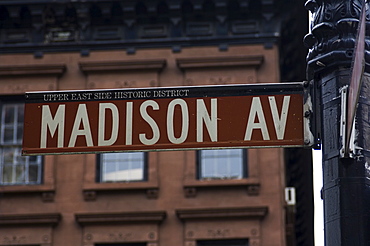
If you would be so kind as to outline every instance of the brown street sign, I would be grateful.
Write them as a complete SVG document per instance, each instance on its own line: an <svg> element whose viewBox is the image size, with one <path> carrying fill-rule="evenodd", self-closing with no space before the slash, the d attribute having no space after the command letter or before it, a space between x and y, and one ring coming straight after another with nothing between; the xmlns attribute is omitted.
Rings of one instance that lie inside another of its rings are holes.
<svg viewBox="0 0 370 246"><path fill-rule="evenodd" d="M352 130L354 121L359 98L361 86L362 86L363 79L368 79L368 77L364 78L365 58L365 46L366 24L366 8L365 3L361 9L361 13L359 21L354 52L352 64L351 69L351 75L350 82L348 90L348 103L347 112L342 112L347 114L346 123L347 127L345 136L344 151L346 154L349 152L349 148Z"/></svg>
<svg viewBox="0 0 370 246"><path fill-rule="evenodd" d="M117 152L130 151L180 150L218 148L283 147L305 146L304 107L304 92L303 83L279 83L277 84L261 84L187 87L129 89L73 91L36 92L26 93L23 148L23 155Z"/></svg>

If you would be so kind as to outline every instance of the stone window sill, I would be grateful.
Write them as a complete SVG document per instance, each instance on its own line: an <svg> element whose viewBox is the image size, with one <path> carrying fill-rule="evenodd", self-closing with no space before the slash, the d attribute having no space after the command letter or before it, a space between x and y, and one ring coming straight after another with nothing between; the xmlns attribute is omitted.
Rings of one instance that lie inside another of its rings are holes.
<svg viewBox="0 0 370 246"><path fill-rule="evenodd" d="M36 193L41 194L42 201L45 202L54 202L55 188L53 185L7 185L5 186L0 186L0 194L3 193L15 193L13 194Z"/></svg>
<svg viewBox="0 0 370 246"><path fill-rule="evenodd" d="M100 225L104 224L121 223L121 224L128 223L135 223L139 222L144 223L159 223L163 222L166 217L166 211L141 211L139 212L132 212L110 213L93 213L75 214L75 218L78 223L83 226L90 225L98 224Z"/></svg>
<svg viewBox="0 0 370 246"><path fill-rule="evenodd" d="M176 213L178 218L183 221L192 220L214 219L218 218L219 219L251 219L256 218L261 220L267 215L268 211L268 206L260 206L258 207L245 207L223 208L213 208L191 209L176 209Z"/></svg>
<svg viewBox="0 0 370 246"><path fill-rule="evenodd" d="M248 195L253 196L259 195L260 186L260 182L258 178L247 178L245 179L228 179L206 180L189 180L184 183L184 188L185 196L189 198L191 197L195 197L197 192L197 189L202 188L207 188L230 187L246 187L247 193Z"/></svg>
<svg viewBox="0 0 370 246"><path fill-rule="evenodd" d="M57 213L46 213L44 214L4 214L0 215L0 225L3 226L7 226L16 225L20 226L29 225L33 226L38 225L44 225L55 226L60 222L61 218L61 214Z"/></svg>
<svg viewBox="0 0 370 246"><path fill-rule="evenodd" d="M145 191L148 199L156 199L158 196L158 184L155 182L114 182L110 183L85 183L83 188L83 192L85 201L92 201L96 200L97 192L112 191Z"/></svg>

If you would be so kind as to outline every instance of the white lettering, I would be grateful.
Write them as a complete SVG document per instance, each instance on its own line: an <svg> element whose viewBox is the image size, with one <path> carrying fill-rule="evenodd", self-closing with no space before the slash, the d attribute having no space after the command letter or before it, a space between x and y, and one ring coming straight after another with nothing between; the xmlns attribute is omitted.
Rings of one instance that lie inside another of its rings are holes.
<svg viewBox="0 0 370 246"><path fill-rule="evenodd" d="M251 140L252 133L254 129L260 129L262 133L263 139L264 140L270 140L270 139L265 119L263 111L261 102L259 97L253 97L252 102L251 108L249 116L245 135L244 140L247 141ZM259 122L255 122L255 119L257 115L258 121Z"/></svg>
<svg viewBox="0 0 370 246"><path fill-rule="evenodd" d="M218 138L217 133L217 99L213 98L215 99L211 99L211 114L210 116L208 112L204 102L203 99L197 99L197 129L196 127L197 133L197 142L203 142L203 122L204 122L210 136L211 141L213 142L217 142Z"/></svg>
<svg viewBox="0 0 370 246"><path fill-rule="evenodd" d="M119 121L119 113L117 107L112 103L99 103L99 115L98 136L98 146L108 146L114 144L117 139L118 135ZM105 139L105 113L107 109L111 110L112 116L112 128L111 135L110 139L106 140Z"/></svg>
<svg viewBox="0 0 370 246"><path fill-rule="evenodd" d="M77 111L76 116L72 130L71 136L68 147L75 147L77 136L85 136L87 146L93 146L93 142L92 137L87 111L86 104L79 104L78 110ZM80 129L79 130L81 122L83 127L84 128Z"/></svg>
<svg viewBox="0 0 370 246"><path fill-rule="evenodd" d="M126 107L126 145L132 145L132 140L133 122L133 102L127 102Z"/></svg>
<svg viewBox="0 0 370 246"><path fill-rule="evenodd" d="M183 143L187 138L188 134L189 126L189 117L188 108L186 102L182 99L175 99L170 102L168 106L167 117L167 132L168 138L172 143L177 144ZM181 134L179 138L176 138L174 132L174 123L173 125L174 119L174 110L177 104L178 105L179 105L181 109L182 115L182 125Z"/></svg>
<svg viewBox="0 0 370 246"><path fill-rule="evenodd" d="M160 137L160 132L158 126L154 120L146 111L147 107L151 106L154 110L159 110L159 106L158 103L152 100L147 100L142 103L140 107L140 113L142 117L150 126L152 128L153 134L152 138L150 139L147 138L145 133L143 133L139 134L139 138L142 143L146 145L151 145L156 144Z"/></svg>
<svg viewBox="0 0 370 246"><path fill-rule="evenodd" d="M281 114L280 116L279 116L275 98L274 96L268 96L273 119L276 133L277 137L277 139L281 140L284 139L285 130L286 126L288 112L290 100L290 96L284 96L282 109Z"/></svg>
<svg viewBox="0 0 370 246"><path fill-rule="evenodd" d="M46 148L47 142L47 129L49 128L50 133L52 137L53 137L57 128L58 128L58 138L57 147L59 148L63 147L64 141L64 129L65 109L65 105L59 105L54 117L54 120L53 118L50 110L49 105L43 105L42 108L42 116L41 131L40 148Z"/></svg>

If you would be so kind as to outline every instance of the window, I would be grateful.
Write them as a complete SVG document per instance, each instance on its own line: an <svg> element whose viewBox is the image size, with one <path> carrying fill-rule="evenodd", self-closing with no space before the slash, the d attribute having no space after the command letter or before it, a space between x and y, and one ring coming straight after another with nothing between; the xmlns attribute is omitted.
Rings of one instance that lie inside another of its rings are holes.
<svg viewBox="0 0 370 246"><path fill-rule="evenodd" d="M23 130L24 110L24 103L3 103L1 106L1 114L0 147L0 185L16 185L20 184L25 185L36 184L40 184L42 175L42 158L39 156L21 156L21 150Z"/></svg>
<svg viewBox="0 0 370 246"><path fill-rule="evenodd" d="M241 179L247 177L247 165L246 150L242 149L222 149L220 150L204 150L198 151L198 179Z"/></svg>
<svg viewBox="0 0 370 246"><path fill-rule="evenodd" d="M207 240L197 241L197 246L249 246L248 240L246 239L239 239L237 240Z"/></svg>
<svg viewBox="0 0 370 246"><path fill-rule="evenodd" d="M95 246L145 246L148 244L144 243L116 243L112 244L95 244Z"/></svg>
<svg viewBox="0 0 370 246"><path fill-rule="evenodd" d="M98 164L100 177L99 178L99 182L122 182L143 181L147 180L147 176L146 171L147 171L146 164L146 154L142 152L125 152L123 153L108 153L99 155L100 157L98 158L99 162Z"/></svg>

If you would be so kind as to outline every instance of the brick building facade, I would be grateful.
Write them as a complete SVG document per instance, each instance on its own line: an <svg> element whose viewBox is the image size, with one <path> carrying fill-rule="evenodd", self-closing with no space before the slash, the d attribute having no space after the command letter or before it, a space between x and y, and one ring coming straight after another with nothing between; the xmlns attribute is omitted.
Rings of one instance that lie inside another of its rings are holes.
<svg viewBox="0 0 370 246"><path fill-rule="evenodd" d="M53 246L72 245L95 246L121 245L132 246L206 245L259 246L312 245L312 206L308 203L301 209L299 205L312 200L312 184L300 184L302 172L310 173L311 158L307 151L295 149L247 149L91 154L38 156L20 157L23 120L23 98L26 91L82 90L97 89L262 83L296 79L302 80L304 49L290 49L299 43L292 33L298 30L301 20L285 28L286 23L292 22L293 14L282 11L290 1L60 1L37 0L31 4L26 1L0 1L0 101L1 105L0 218L0 245L28 245ZM297 199L296 214L287 208L284 190L286 186L296 186ZM292 8L306 13L301 4L292 4ZM292 72L291 66L302 66ZM297 227L296 219L304 222ZM279 43L286 41L286 46Z"/></svg>

